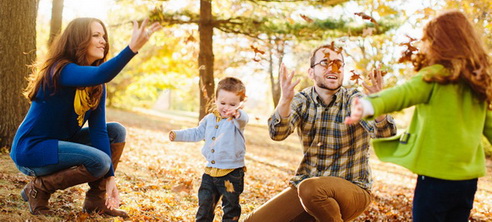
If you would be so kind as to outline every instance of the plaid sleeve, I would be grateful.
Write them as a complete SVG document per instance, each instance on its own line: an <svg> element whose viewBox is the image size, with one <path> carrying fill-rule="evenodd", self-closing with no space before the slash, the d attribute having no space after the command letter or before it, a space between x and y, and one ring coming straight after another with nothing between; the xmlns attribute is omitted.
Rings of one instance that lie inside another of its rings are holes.
<svg viewBox="0 0 492 222"><path fill-rule="evenodd" d="M375 121L377 120L372 121L374 122L374 129L375 137L378 138L387 137L391 136L396 135L397 129L392 116L390 115L386 115L385 119L383 121L379 122Z"/></svg>
<svg viewBox="0 0 492 222"><path fill-rule="evenodd" d="M383 121L379 122L378 122L374 119L371 120L366 122L367 121L361 121L361 125L369 132L372 138L379 138L392 136L397 134L397 129L393 119L391 115L386 115L386 117ZM354 91L355 93L350 97L349 104L351 104L352 99L356 97L362 98L365 95L360 92L356 91Z"/></svg>
<svg viewBox="0 0 492 222"><path fill-rule="evenodd" d="M269 133L272 140L279 141L286 139L288 136L294 132L296 127L299 120L299 111L302 106L302 102L299 96L296 95L293 99L291 103L291 111L289 116L283 119L278 112L279 111L275 111L268 121L269 129Z"/></svg>

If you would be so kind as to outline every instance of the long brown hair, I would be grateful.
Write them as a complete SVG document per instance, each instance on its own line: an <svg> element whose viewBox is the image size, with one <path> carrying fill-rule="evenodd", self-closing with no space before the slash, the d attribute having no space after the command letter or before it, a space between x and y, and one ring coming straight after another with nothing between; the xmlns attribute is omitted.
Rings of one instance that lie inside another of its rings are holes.
<svg viewBox="0 0 492 222"><path fill-rule="evenodd" d="M106 28L104 24L101 20L94 18L77 18L72 20L61 34L56 37L49 49L44 61L32 65L33 71L28 80L29 82L24 94L30 101L34 100L40 88L53 87L55 94L57 92L59 76L63 67L69 63L74 63L78 65L89 66L97 66L106 61L106 57L109 51L108 36ZM106 34L104 37L106 44L103 58L95 61L91 64L88 64L87 56L88 46L90 45L92 34L91 25L93 22L97 22L101 24ZM99 100L102 95L102 85L89 87L89 93L92 99Z"/></svg>
<svg viewBox="0 0 492 222"><path fill-rule="evenodd" d="M423 77L426 82L437 82L442 84L453 83L460 81L464 81L481 100L486 101L489 105L489 109L492 103L491 66L489 57L482 40L469 20L462 12L455 10L445 12L432 20L425 26L422 40L424 44L420 60L416 65L417 71L426 66L436 64L441 64L450 71L450 75L434 75Z"/></svg>

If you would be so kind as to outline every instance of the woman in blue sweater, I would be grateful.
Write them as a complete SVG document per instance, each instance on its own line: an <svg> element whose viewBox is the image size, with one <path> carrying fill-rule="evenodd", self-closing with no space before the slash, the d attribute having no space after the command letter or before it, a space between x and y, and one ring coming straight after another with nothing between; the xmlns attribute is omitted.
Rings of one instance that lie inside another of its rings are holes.
<svg viewBox="0 0 492 222"><path fill-rule="evenodd" d="M140 27L135 21L130 44L114 58L105 62L109 50L108 37L105 26L102 21L94 18L77 18L70 22L62 34L58 36L51 46L44 62L36 65L25 92L26 97L31 101L31 106L25 118L19 127L13 141L11 152L11 157L20 171L27 175L34 176L33 180L27 184L21 192L22 198L28 202L31 214L51 214L47 204L51 194L57 190L88 182L90 187L84 202L84 210L89 212L96 211L115 216L128 217L127 213L118 209L120 201L114 177L114 173L125 143L125 128L117 123L106 123L105 114L106 83L114 78L148 40L152 33L162 28L157 22L146 28L147 20L143 21ZM89 127L81 128L87 120Z"/></svg>

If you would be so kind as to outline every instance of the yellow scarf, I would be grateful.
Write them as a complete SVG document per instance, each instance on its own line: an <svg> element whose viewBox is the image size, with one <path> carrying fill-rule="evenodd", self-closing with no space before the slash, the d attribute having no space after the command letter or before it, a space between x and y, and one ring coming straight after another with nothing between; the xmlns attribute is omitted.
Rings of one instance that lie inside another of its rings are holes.
<svg viewBox="0 0 492 222"><path fill-rule="evenodd" d="M211 112L215 115L216 118L216 122L220 122L222 118L220 114L216 108Z"/></svg>
<svg viewBox="0 0 492 222"><path fill-rule="evenodd" d="M74 109L76 113L79 117L77 118L79 126L82 126L84 122L84 117L86 112L90 109L95 109L99 102L99 99L93 98L91 98L90 92L92 88L93 87L83 87L85 88L80 88L76 89L76 91L74 99Z"/></svg>

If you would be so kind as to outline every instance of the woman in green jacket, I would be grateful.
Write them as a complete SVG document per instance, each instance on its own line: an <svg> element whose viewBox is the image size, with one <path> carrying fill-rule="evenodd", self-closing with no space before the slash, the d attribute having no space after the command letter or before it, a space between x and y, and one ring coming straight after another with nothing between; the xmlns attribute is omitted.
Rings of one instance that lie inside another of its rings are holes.
<svg viewBox="0 0 492 222"><path fill-rule="evenodd" d="M414 196L412 213L414 221L467 221L473 205L474 196L477 188L477 178L485 175L485 158L481 140L483 134L492 142L492 113L490 109L492 101L491 62L483 43L470 22L463 13L456 11L448 11L433 19L425 26L422 39L422 48L417 60L412 60L418 74L405 83L359 100L354 100L350 116L346 118L346 124L353 124L364 118L369 118L415 106L415 110L409 127L404 133L392 138L373 140L373 146L378 157L383 161L392 162L407 168L418 175Z"/></svg>

